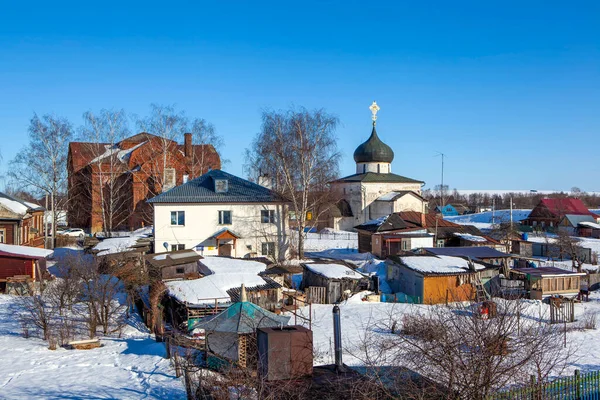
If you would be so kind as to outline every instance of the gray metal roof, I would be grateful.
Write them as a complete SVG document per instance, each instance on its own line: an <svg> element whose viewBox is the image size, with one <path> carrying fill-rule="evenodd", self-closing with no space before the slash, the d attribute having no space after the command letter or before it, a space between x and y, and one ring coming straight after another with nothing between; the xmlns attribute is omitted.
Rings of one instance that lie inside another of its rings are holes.
<svg viewBox="0 0 600 400"><path fill-rule="evenodd" d="M470 257L475 259L484 258L494 258L511 257L511 255L486 246L472 246L468 247L446 247L424 248L422 249L427 252L434 255L455 256L460 257Z"/></svg>
<svg viewBox="0 0 600 400"><path fill-rule="evenodd" d="M577 227L578 224L582 222L590 222L594 223L597 221L590 215L583 215L567 214L563 217L568 221L570 226L573 227Z"/></svg>
<svg viewBox="0 0 600 400"><path fill-rule="evenodd" d="M155 197L148 200L149 203L261 203L284 202L285 200L269 189L244 179L235 176L220 170L211 170L205 174L182 185L176 187ZM228 180L228 188L226 192L216 192L215 187L216 180Z"/></svg>
<svg viewBox="0 0 600 400"><path fill-rule="evenodd" d="M365 173L355 174L338 179L332 182L361 182L368 183L372 182L379 183L417 183L422 184L425 182L391 173L383 173L367 172Z"/></svg>

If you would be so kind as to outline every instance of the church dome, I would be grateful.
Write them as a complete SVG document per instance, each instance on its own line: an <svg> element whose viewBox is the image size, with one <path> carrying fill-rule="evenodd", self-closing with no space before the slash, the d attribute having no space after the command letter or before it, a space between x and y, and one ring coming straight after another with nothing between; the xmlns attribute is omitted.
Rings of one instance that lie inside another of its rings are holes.
<svg viewBox="0 0 600 400"><path fill-rule="evenodd" d="M367 141L358 146L354 153L354 159L356 163L369 163L374 162L391 163L394 158L394 154L393 150L379 139L374 125L371 135Z"/></svg>

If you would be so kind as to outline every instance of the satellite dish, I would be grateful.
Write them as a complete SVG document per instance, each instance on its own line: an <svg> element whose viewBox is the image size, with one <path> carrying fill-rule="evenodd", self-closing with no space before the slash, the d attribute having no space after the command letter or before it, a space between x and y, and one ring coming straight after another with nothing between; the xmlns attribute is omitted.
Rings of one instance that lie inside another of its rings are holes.
<svg viewBox="0 0 600 400"><path fill-rule="evenodd" d="M169 246L167 242L166 242L164 242L163 245L168 252Z"/></svg>

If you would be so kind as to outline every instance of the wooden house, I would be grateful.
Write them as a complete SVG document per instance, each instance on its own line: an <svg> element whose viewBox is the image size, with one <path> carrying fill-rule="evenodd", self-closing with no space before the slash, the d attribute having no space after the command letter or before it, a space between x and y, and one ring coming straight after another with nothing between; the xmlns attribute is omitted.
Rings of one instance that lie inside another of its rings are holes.
<svg viewBox="0 0 600 400"><path fill-rule="evenodd" d="M0 244L19 245L44 248L44 208L37 204L25 201L0 192Z"/></svg>
<svg viewBox="0 0 600 400"><path fill-rule="evenodd" d="M26 246L18 246L14 245L0 244L0 293L11 293L24 294L29 290L29 285L41 279L47 273L46 266L46 259L53 254L52 250L39 249Z"/></svg>
<svg viewBox="0 0 600 400"><path fill-rule="evenodd" d="M542 229L555 228L559 226L561 222L564 224L570 224L569 218L565 221L565 216L570 215L572 220L574 216L588 216L598 222L599 216L589 211L589 210L580 199L572 198L547 198L541 200L532 210L526 219L522 220L520 224Z"/></svg>
<svg viewBox="0 0 600 400"><path fill-rule="evenodd" d="M465 301L474 300L476 296L476 287L481 281L481 273L487 270L497 273L497 268L489 268L481 263L470 261L459 257L441 256L393 256L387 260L387 281L394 292L402 294L411 302L426 304L435 304L447 302Z"/></svg>
<svg viewBox="0 0 600 400"><path fill-rule="evenodd" d="M539 268L516 268L511 270L511 275L521 280L525 280L525 290L528 291L530 298L540 300L552 296L576 297L580 291L581 277L587 275L584 273L573 272L554 267L541 267Z"/></svg>
<svg viewBox="0 0 600 400"><path fill-rule="evenodd" d="M579 222L577 228L576 232L577 236L584 237L600 238L600 223L587 222Z"/></svg>
<svg viewBox="0 0 600 400"><path fill-rule="evenodd" d="M306 263L302 265L304 269L301 287L307 294L307 301L310 303L333 304L342 301L345 296L356 292L360 290L365 290L369 288L369 279L359 272L352 269L345 265L337 263Z"/></svg>
<svg viewBox="0 0 600 400"><path fill-rule="evenodd" d="M440 214L445 217L448 216L455 216L459 215L459 213L454 206L450 204L447 204L443 206L436 206L434 210L435 210L435 212Z"/></svg>

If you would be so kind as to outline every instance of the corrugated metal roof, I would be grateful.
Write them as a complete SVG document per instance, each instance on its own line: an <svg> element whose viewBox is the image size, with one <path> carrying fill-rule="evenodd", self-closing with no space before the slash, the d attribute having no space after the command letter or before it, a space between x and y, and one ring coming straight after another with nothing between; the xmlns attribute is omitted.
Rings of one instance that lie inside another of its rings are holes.
<svg viewBox="0 0 600 400"><path fill-rule="evenodd" d="M470 247L446 247L424 248L423 250L430 254L439 255L463 257L480 258L493 258L510 257L511 255L486 246L474 246Z"/></svg>
<svg viewBox="0 0 600 400"><path fill-rule="evenodd" d="M284 200L273 191L264 187L220 170L212 170L205 174L182 185L176 187L153 198L148 200L149 203L263 203L284 202ZM228 188L226 192L221 192L217 193L215 190L215 180L228 180Z"/></svg>
<svg viewBox="0 0 600 400"><path fill-rule="evenodd" d="M283 287L281 285L272 279L268 277L263 276L262 278L265 282L265 284L248 287L246 289L247 292L252 292L271 289L278 289ZM241 287L236 287L227 290L227 292L231 298L232 302L239 302L241 299Z"/></svg>

